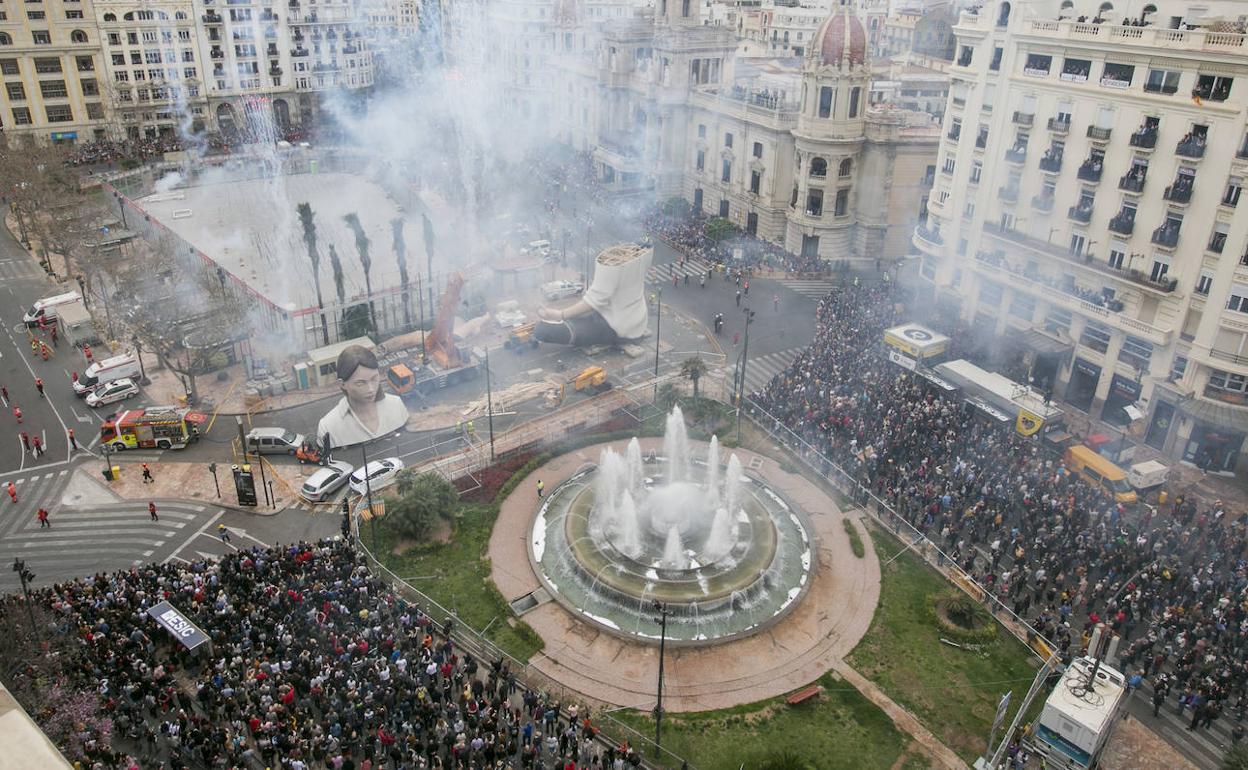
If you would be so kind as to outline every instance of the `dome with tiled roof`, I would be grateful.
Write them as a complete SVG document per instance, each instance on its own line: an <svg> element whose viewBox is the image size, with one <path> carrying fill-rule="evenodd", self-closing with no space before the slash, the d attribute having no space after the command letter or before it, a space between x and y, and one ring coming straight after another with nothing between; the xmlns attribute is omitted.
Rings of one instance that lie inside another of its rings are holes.
<svg viewBox="0 0 1248 770"><path fill-rule="evenodd" d="M821 24L816 33L811 50L812 55L817 57L819 64L825 66L839 66L844 62L850 65L862 65L866 63L867 37L865 29L849 5L841 5Z"/></svg>

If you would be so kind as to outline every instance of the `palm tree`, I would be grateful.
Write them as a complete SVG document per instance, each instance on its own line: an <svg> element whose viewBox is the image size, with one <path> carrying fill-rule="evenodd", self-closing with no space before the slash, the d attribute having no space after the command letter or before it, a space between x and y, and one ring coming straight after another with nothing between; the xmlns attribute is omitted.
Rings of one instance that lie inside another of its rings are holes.
<svg viewBox="0 0 1248 770"><path fill-rule="evenodd" d="M393 250L398 265L403 302L404 318L405 327L411 327L411 320L410 297L408 292L409 282L408 269L406 259L406 245L403 231L405 222L403 218L398 217L391 220Z"/></svg>
<svg viewBox="0 0 1248 770"><path fill-rule="evenodd" d="M345 288L345 277L341 261L336 251L336 247L331 243L328 248L330 263L337 296L339 305L345 305L346 301Z"/></svg>
<svg viewBox="0 0 1248 770"><path fill-rule="evenodd" d="M344 216L344 220L353 233L360 263L363 269L366 287L366 296L368 303L369 317L373 331L376 332L377 326L372 299L371 284L371 269L370 242L365 233L357 213L353 212Z"/></svg>
<svg viewBox="0 0 1248 770"><path fill-rule="evenodd" d="M699 383L700 379L707 371L707 365L699 356L694 356L683 360L681 368L681 375L688 378L693 382L693 397L696 406L699 396Z"/></svg>
<svg viewBox="0 0 1248 770"><path fill-rule="evenodd" d="M329 346L328 324L324 312L324 307L322 289L319 278L319 272L320 256L318 248L314 214L308 202L297 204L297 212L303 229L303 238L313 270L313 277L323 334L323 344Z"/></svg>

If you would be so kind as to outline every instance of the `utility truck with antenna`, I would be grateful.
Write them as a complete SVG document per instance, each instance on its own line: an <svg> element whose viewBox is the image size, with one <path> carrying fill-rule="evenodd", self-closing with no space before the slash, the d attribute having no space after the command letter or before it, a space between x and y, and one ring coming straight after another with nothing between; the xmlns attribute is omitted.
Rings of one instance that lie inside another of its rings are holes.
<svg viewBox="0 0 1248 770"><path fill-rule="evenodd" d="M1032 747L1045 758L1048 767L1066 770L1086 770L1096 766L1111 736L1125 701L1127 683L1120 672L1091 657L1082 657L1074 660L1066 669L1057 685L1046 701L1032 738ZM1088 648L1097 649L1097 639Z"/></svg>

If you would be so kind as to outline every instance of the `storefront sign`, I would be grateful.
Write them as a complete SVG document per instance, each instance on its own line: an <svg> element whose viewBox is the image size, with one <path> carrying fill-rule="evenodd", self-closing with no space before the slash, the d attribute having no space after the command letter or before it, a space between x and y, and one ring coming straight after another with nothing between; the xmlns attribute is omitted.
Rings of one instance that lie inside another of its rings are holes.
<svg viewBox="0 0 1248 770"><path fill-rule="evenodd" d="M909 370L914 371L917 365L917 361L895 350L888 350L888 358L895 363Z"/></svg>
<svg viewBox="0 0 1248 770"><path fill-rule="evenodd" d="M1101 368L1094 364L1088 362L1081 358L1075 358L1073 366L1074 370L1093 378L1099 379L1101 372Z"/></svg>
<svg viewBox="0 0 1248 770"><path fill-rule="evenodd" d="M209 640L209 636L167 601L162 601L147 610L147 613L171 634L188 650L192 650Z"/></svg>
<svg viewBox="0 0 1248 770"><path fill-rule="evenodd" d="M1110 393L1118 396L1129 402L1133 402L1139 399L1142 389L1140 384L1132 380L1119 374L1115 374L1111 380Z"/></svg>

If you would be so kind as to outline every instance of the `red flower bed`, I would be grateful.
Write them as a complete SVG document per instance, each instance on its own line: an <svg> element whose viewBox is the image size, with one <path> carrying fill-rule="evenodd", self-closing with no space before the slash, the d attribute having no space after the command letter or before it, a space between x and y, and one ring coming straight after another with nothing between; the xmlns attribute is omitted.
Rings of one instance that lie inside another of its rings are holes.
<svg viewBox="0 0 1248 770"><path fill-rule="evenodd" d="M537 455L536 451L520 452L476 473L474 477L461 477L455 481L456 488L461 491L461 500L473 503L487 503L492 502L503 485L509 479L522 467ZM471 489L476 483L480 483L480 487Z"/></svg>

